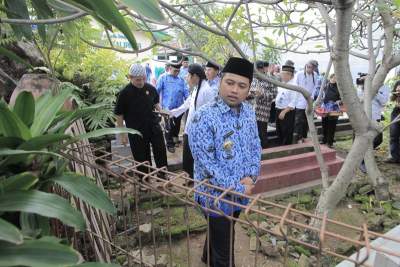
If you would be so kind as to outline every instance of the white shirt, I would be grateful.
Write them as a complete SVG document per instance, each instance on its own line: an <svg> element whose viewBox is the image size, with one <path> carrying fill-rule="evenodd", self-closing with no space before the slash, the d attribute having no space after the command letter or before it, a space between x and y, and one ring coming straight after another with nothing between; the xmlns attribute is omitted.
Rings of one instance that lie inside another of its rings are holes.
<svg viewBox="0 0 400 267"><path fill-rule="evenodd" d="M314 72L313 75L302 72L298 72L296 76L296 84L309 92L312 97L314 92L318 86L318 78L319 80L318 74ZM306 109L307 105L307 101L306 100L302 94L298 92L296 92L296 102L295 107L298 109Z"/></svg>
<svg viewBox="0 0 400 267"><path fill-rule="evenodd" d="M213 101L217 95L217 93L214 89L210 87L207 81L203 80L198 94L197 101L195 107L195 100L197 92L197 86L193 91L180 107L170 110L170 114L174 117L178 117L189 109L188 115L186 121L184 132L185 134L189 133L187 131L196 110L200 107L209 102Z"/></svg>
<svg viewBox="0 0 400 267"><path fill-rule="evenodd" d="M383 85L378 91L371 101L372 108L371 119L376 121L381 119L381 115L382 111L386 104L389 100L390 94L390 89L387 85ZM360 99L362 99L364 94L363 90L359 86L357 89L357 94Z"/></svg>
<svg viewBox="0 0 400 267"><path fill-rule="evenodd" d="M296 99L297 92L295 91L280 87L278 87L278 91L275 102L276 108L280 109L284 109L288 107L295 109ZM294 85L296 84L294 79L293 79L289 81L288 84L292 84Z"/></svg>

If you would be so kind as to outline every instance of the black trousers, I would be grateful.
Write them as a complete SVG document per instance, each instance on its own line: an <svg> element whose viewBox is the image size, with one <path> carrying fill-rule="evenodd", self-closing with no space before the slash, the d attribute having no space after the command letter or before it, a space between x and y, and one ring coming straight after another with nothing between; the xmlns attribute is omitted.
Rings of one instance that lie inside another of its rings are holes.
<svg viewBox="0 0 400 267"><path fill-rule="evenodd" d="M267 148L267 134L268 122L258 121L257 122L258 132L261 143L261 147L264 149Z"/></svg>
<svg viewBox="0 0 400 267"><path fill-rule="evenodd" d="M399 122L392 124L390 127L390 153L392 158L397 161L400 161L400 122ZM391 121L393 121L400 113L400 109L399 107L395 107L392 112L391 115Z"/></svg>
<svg viewBox="0 0 400 267"><path fill-rule="evenodd" d="M328 116L322 118L322 122L323 138L323 143L325 143L331 146L333 145L336 128L337 123L338 119L338 116Z"/></svg>
<svg viewBox="0 0 400 267"><path fill-rule="evenodd" d="M147 161L152 165L150 146L151 146L153 152L155 163L158 168L162 167L167 166L167 160L166 149L165 145L162 130L159 124L153 126L151 130L147 132L142 132L142 137L138 135L128 135L131 150L133 157L136 161L142 162ZM149 172L148 168L140 166L142 167L138 167L138 170L145 173Z"/></svg>
<svg viewBox="0 0 400 267"><path fill-rule="evenodd" d="M188 135L184 134L183 137L183 149L182 158L183 170L188 173L191 178L193 178L194 161L189 145Z"/></svg>
<svg viewBox="0 0 400 267"><path fill-rule="evenodd" d="M207 264L207 258L209 254L210 256L210 267L234 267L235 265L234 257L235 221L231 221L224 217L211 217L210 215L208 224L209 230L209 250L210 254L208 252L208 242L206 237L204 248L203 246L203 252L202 261ZM232 214L234 218L238 218L240 214L240 211L237 211ZM232 262L230 262L230 254L232 259ZM231 231L231 226L232 228L232 234Z"/></svg>
<svg viewBox="0 0 400 267"><path fill-rule="evenodd" d="M270 112L269 123L275 123L276 121L276 117L277 109L275 103L275 102L274 100L271 104L271 108Z"/></svg>
<svg viewBox="0 0 400 267"><path fill-rule="evenodd" d="M383 141L383 134L381 133L379 134L374 138L373 143L373 149L376 149ZM377 122L379 122L382 120L377 120Z"/></svg>
<svg viewBox="0 0 400 267"><path fill-rule="evenodd" d="M276 129L278 136L280 145L289 145L293 143L293 132L294 128L295 110L292 110L286 113L284 119L282 120L279 119L279 114L284 110L280 109L276 109Z"/></svg>
<svg viewBox="0 0 400 267"><path fill-rule="evenodd" d="M295 116L294 135L293 142L296 143L297 143L298 140L303 139L307 137L308 128L307 117L306 119L305 109L295 109Z"/></svg>
<svg viewBox="0 0 400 267"><path fill-rule="evenodd" d="M178 138L181 124L182 117L183 115L180 116L175 118L170 118L167 122L165 136L166 142L168 147L174 147L175 145L173 138Z"/></svg>

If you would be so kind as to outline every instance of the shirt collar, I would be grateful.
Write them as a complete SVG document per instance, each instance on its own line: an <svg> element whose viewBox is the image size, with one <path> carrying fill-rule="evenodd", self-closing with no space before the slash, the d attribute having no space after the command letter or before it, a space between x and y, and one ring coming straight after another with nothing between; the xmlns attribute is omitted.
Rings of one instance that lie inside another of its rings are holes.
<svg viewBox="0 0 400 267"><path fill-rule="evenodd" d="M216 102L217 106L221 112L222 113L226 113L232 110L232 108L226 104L220 96L217 96L216 98ZM239 113L238 112L239 116L243 111L243 103L240 104Z"/></svg>
<svg viewBox="0 0 400 267"><path fill-rule="evenodd" d="M213 79L208 81L210 85L213 85L218 83L219 81L219 77L218 76Z"/></svg>

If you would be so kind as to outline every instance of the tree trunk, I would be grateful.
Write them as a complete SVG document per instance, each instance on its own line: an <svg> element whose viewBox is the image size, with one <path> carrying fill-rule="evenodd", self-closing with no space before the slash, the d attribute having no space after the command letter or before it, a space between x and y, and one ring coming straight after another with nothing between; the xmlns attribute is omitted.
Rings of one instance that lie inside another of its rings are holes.
<svg viewBox="0 0 400 267"><path fill-rule="evenodd" d="M380 172L375 159L373 149L369 148L365 156L365 162L367 170L368 176L374 188L377 200L381 201L385 201L389 199L390 199L389 188L389 184L386 178Z"/></svg>

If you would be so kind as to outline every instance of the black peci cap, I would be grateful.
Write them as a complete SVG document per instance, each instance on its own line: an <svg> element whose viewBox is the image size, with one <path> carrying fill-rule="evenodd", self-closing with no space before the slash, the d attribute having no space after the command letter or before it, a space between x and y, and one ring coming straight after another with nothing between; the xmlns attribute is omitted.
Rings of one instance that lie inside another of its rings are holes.
<svg viewBox="0 0 400 267"><path fill-rule="evenodd" d="M254 68L252 63L246 59L242 58L235 57L231 57L226 64L222 71L222 73L231 73L243 76L249 79L250 83L252 82Z"/></svg>
<svg viewBox="0 0 400 267"><path fill-rule="evenodd" d="M206 67L208 67L215 68L213 69L219 70L220 67L217 65L209 61L208 61L206 65Z"/></svg>

